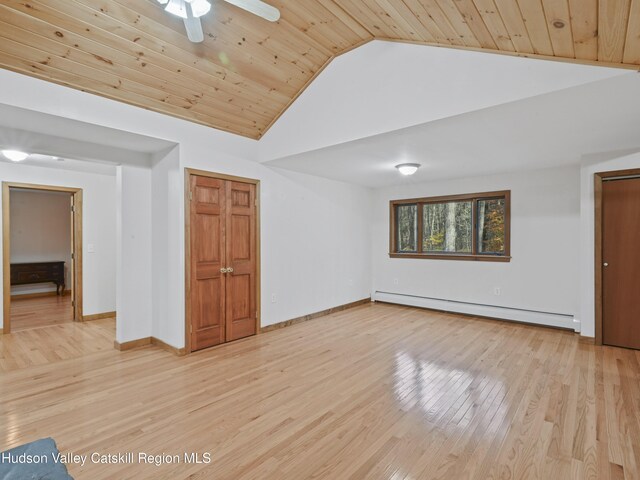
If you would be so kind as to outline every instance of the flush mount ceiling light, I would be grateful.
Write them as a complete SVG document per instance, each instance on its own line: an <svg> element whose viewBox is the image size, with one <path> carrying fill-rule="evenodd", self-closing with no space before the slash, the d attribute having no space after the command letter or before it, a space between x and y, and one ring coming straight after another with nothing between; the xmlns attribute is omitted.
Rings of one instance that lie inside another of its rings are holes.
<svg viewBox="0 0 640 480"><path fill-rule="evenodd" d="M165 10L170 13L183 19L189 40L194 43L199 43L204 40L204 36L200 19L210 11L211 5L208 0L157 0L161 5L166 5ZM272 22L276 22L280 17L280 13L278 9L259 0L225 0L229 3Z"/></svg>
<svg viewBox="0 0 640 480"><path fill-rule="evenodd" d="M15 150L2 150L2 154L8 159L14 162L19 162L25 160L29 155L29 154L21 151Z"/></svg>
<svg viewBox="0 0 640 480"><path fill-rule="evenodd" d="M402 175L413 175L421 165L416 163L402 163L404 164L399 164L395 166L399 171Z"/></svg>

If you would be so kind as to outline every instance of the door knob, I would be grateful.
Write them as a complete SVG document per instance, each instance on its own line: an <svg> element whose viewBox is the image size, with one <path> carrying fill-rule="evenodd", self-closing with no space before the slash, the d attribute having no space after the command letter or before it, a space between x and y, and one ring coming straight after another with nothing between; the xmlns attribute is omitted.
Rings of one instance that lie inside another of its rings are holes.
<svg viewBox="0 0 640 480"><path fill-rule="evenodd" d="M228 269L226 268L221 268L220 271L222 273L227 273L228 271Z"/></svg>
<svg viewBox="0 0 640 480"><path fill-rule="evenodd" d="M228 273L231 273L235 270L231 267L228 267L227 270Z"/></svg>
<svg viewBox="0 0 640 480"><path fill-rule="evenodd" d="M607 261L606 263L605 261L603 264L604 267L607 267L608 265Z"/></svg>

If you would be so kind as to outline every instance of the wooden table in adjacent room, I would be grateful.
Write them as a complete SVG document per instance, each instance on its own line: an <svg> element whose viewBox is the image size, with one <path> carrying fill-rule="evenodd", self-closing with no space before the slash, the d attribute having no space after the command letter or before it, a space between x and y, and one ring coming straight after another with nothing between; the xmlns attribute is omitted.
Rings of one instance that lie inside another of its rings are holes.
<svg viewBox="0 0 640 480"><path fill-rule="evenodd" d="M64 294L65 287L64 270L65 261L53 261L51 262L21 263L11 263L11 269L10 282L11 286L20 285L52 282L56 284L56 293L60 295Z"/></svg>

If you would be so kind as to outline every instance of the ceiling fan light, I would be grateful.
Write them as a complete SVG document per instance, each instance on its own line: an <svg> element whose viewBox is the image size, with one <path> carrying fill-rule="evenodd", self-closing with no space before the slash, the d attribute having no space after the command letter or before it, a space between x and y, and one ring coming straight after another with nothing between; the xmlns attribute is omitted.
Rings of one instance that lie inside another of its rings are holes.
<svg viewBox="0 0 640 480"><path fill-rule="evenodd" d="M187 18L187 10L186 5L184 0L169 0L165 9L168 12L179 17L183 18Z"/></svg>
<svg viewBox="0 0 640 480"><path fill-rule="evenodd" d="M191 0L190 4L192 13L195 18L198 18L208 13L211 8L211 4L206 0Z"/></svg>
<svg viewBox="0 0 640 480"><path fill-rule="evenodd" d="M405 176L413 175L417 170L420 166L420 164L414 163L402 163L404 164L399 164L394 168L397 168L402 175L407 175Z"/></svg>
<svg viewBox="0 0 640 480"><path fill-rule="evenodd" d="M167 4L168 0L157 0L159 4L160 3L162 5L163 5Z"/></svg>
<svg viewBox="0 0 640 480"><path fill-rule="evenodd" d="M8 159L14 162L19 162L25 160L29 155L29 154L21 151L15 150L2 150L2 154Z"/></svg>

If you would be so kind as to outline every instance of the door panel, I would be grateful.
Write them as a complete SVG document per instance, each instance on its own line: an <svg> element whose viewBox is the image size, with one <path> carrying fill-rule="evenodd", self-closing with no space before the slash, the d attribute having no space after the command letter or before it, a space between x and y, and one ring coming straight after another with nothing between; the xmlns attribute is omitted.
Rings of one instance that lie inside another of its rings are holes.
<svg viewBox="0 0 640 480"><path fill-rule="evenodd" d="M197 292L197 301L198 311L194 312L194 318L195 322L193 331L196 332L195 338L192 338L192 349L196 350L219 344L224 342L224 330L221 326L221 318L219 307L223 301L221 297L221 288L222 278L210 278L199 281Z"/></svg>
<svg viewBox="0 0 640 480"><path fill-rule="evenodd" d="M213 186L203 184L199 186L197 181L194 190L193 188L195 202L201 206L201 208L206 208L208 205L215 209L215 206L220 204L220 196L222 192L218 185ZM203 178L200 183L204 183L206 179ZM223 183L219 180L215 180L216 183Z"/></svg>
<svg viewBox="0 0 640 480"><path fill-rule="evenodd" d="M240 275L233 274L227 283L229 291L234 293L227 298L228 306L227 310L228 314L228 322L227 331L230 339L236 339L255 334L256 323L255 314L251 301L252 297L252 279L250 274Z"/></svg>
<svg viewBox="0 0 640 480"><path fill-rule="evenodd" d="M219 214L207 214L199 213L195 218L194 233L197 239L206 240L199 243L199 248L194 252L197 262L203 265L221 264L221 251L220 247L221 243L220 239L221 231L221 219Z"/></svg>
<svg viewBox="0 0 640 480"><path fill-rule="evenodd" d="M230 246L230 258L238 261L242 260L247 261L251 261L251 224L252 218L248 215L236 215L231 216L231 236L234 240Z"/></svg>
<svg viewBox="0 0 640 480"><path fill-rule="evenodd" d="M225 298L224 294L226 279L221 270L224 266L225 256L225 185L222 180L197 176L191 176L191 191L192 197L190 209L191 232L190 237L191 261L191 349L196 350L216 345L225 341Z"/></svg>
<svg viewBox="0 0 640 480"><path fill-rule="evenodd" d="M602 212L603 292L603 344L640 349L640 287L640 213L640 179L603 181L602 198Z"/></svg>
<svg viewBox="0 0 640 480"><path fill-rule="evenodd" d="M256 237L255 185L244 183L228 181L226 187L227 191L228 209L226 220L227 241L226 248L227 265L232 268L234 272L227 274L226 296L226 331L227 341L242 338L256 333Z"/></svg>

